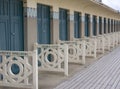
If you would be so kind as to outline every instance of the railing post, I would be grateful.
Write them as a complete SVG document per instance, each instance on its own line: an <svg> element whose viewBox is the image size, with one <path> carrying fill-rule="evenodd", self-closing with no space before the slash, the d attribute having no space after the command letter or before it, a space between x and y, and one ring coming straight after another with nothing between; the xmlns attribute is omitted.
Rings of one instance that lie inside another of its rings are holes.
<svg viewBox="0 0 120 89"><path fill-rule="evenodd" d="M65 60L64 60L65 72L64 72L67 77L68 75L68 47L65 43L64 47L65 45Z"/></svg>
<svg viewBox="0 0 120 89"><path fill-rule="evenodd" d="M83 39L82 44L82 64L85 64L85 41Z"/></svg>
<svg viewBox="0 0 120 89"><path fill-rule="evenodd" d="M33 63L33 89L38 89L38 63L37 59L38 61L37 54L37 50L34 50L33 60L34 58Z"/></svg>
<svg viewBox="0 0 120 89"><path fill-rule="evenodd" d="M94 58L98 57L96 55L96 51L97 47L96 49L97 43L95 38L94 45L95 43L94 54Z"/></svg>
<svg viewBox="0 0 120 89"><path fill-rule="evenodd" d="M105 44L105 40L102 36L102 47L103 45L102 49L103 55L104 53L105 46L104 48Z"/></svg>

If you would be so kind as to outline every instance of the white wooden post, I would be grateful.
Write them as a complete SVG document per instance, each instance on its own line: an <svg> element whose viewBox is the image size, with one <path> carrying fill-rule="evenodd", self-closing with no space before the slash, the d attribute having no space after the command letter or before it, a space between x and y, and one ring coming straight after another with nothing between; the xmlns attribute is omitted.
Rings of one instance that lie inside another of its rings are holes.
<svg viewBox="0 0 120 89"><path fill-rule="evenodd" d="M38 89L38 61L37 54L37 50L34 50L34 54L33 65L33 89Z"/></svg>
<svg viewBox="0 0 120 89"><path fill-rule="evenodd" d="M85 40L83 40L82 43L82 64L85 64Z"/></svg>
<svg viewBox="0 0 120 89"><path fill-rule="evenodd" d="M64 62L65 60L64 64L65 68L65 72L64 72L67 77L68 75L68 47L65 43L64 47L65 45L65 58Z"/></svg>
<svg viewBox="0 0 120 89"><path fill-rule="evenodd" d="M104 48L105 44L105 40L103 36L102 38L102 47L103 45L102 49L103 55L104 53L104 52L105 46Z"/></svg>
<svg viewBox="0 0 120 89"><path fill-rule="evenodd" d="M94 51L94 58L98 57L96 56L97 52L96 51L97 47L96 49L97 45L96 39L95 38L94 45L95 45L94 48L95 46Z"/></svg>

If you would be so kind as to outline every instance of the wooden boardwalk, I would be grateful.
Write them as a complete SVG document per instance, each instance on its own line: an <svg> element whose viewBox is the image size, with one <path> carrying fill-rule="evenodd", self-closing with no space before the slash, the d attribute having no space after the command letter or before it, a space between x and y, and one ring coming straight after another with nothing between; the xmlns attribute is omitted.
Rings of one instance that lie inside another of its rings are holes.
<svg viewBox="0 0 120 89"><path fill-rule="evenodd" d="M59 85L54 89L120 89L120 47L116 49L112 52L103 57L99 60L84 70L79 72L71 78Z"/></svg>

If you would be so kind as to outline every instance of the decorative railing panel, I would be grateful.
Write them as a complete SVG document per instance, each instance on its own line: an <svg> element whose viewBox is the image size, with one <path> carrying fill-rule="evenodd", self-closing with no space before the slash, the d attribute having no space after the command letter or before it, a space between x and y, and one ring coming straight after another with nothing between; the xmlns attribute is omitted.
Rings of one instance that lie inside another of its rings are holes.
<svg viewBox="0 0 120 89"><path fill-rule="evenodd" d="M85 64L85 42L83 41L80 42L76 41L77 42L73 41L61 41L61 44L67 44L68 46L68 61L71 63L76 63Z"/></svg>
<svg viewBox="0 0 120 89"><path fill-rule="evenodd" d="M96 54L97 44L95 39L91 38L87 39L86 39L85 43L86 49L85 47L85 52L86 56L90 56L96 58Z"/></svg>
<svg viewBox="0 0 120 89"><path fill-rule="evenodd" d="M45 44L39 45L40 44L35 44L35 47L33 48L37 49L38 53L37 52L38 60L38 67L40 71L51 71L60 72L64 72L64 74L68 76L68 46L66 45L53 44L49 45Z"/></svg>
<svg viewBox="0 0 120 89"><path fill-rule="evenodd" d="M119 34L117 33L114 34L115 41L115 45L116 47L119 43Z"/></svg>
<svg viewBox="0 0 120 89"><path fill-rule="evenodd" d="M118 44L120 44L120 32L118 32Z"/></svg>
<svg viewBox="0 0 120 89"><path fill-rule="evenodd" d="M105 48L106 50L110 50L110 37L107 35L102 36L104 37L105 43Z"/></svg>
<svg viewBox="0 0 120 89"><path fill-rule="evenodd" d="M36 52L22 52L6 51L0 51L0 61L1 59L0 66L0 86L12 87L25 88L38 89L38 73L37 60L36 56L37 58Z"/></svg>
<svg viewBox="0 0 120 89"><path fill-rule="evenodd" d="M115 44L116 39L115 41L116 37L115 39L115 34L109 34L106 36L110 37L110 47L114 48L116 43Z"/></svg>
<svg viewBox="0 0 120 89"><path fill-rule="evenodd" d="M105 42L103 37L102 36L98 36L97 38L96 36L97 46L97 52L102 53L104 53L104 46Z"/></svg>
<svg viewBox="0 0 120 89"><path fill-rule="evenodd" d="M95 38L82 38L78 39L73 39L76 41L84 42L83 41L85 42L85 56L88 57L86 56L91 57L97 58L96 57L96 49L97 45L96 40Z"/></svg>

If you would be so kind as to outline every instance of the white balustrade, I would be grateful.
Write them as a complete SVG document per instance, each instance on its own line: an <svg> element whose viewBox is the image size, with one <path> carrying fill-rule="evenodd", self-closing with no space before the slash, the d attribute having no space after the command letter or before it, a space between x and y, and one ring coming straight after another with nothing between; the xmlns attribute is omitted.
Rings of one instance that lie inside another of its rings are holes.
<svg viewBox="0 0 120 89"><path fill-rule="evenodd" d="M108 35L110 38L110 47L114 48L116 43L115 44L116 38L115 37L115 33L112 34L112 33Z"/></svg>
<svg viewBox="0 0 120 89"><path fill-rule="evenodd" d="M74 42L76 41L61 41L61 44L67 44L68 46L68 60L70 63L74 63L85 64L85 41L77 42L79 41Z"/></svg>
<svg viewBox="0 0 120 89"><path fill-rule="evenodd" d="M86 49L85 50L86 56L90 57L89 56L96 58L96 56L97 52L96 54L97 49L96 51L97 47L97 43L95 39L91 38L87 39L86 39L85 43Z"/></svg>
<svg viewBox="0 0 120 89"><path fill-rule="evenodd" d="M96 37L97 43L97 52L100 53L104 53L104 47L105 41L103 36L98 36Z"/></svg>
<svg viewBox="0 0 120 89"><path fill-rule="evenodd" d="M38 44L35 44L34 47L34 49L37 49L38 55L37 53L38 59L38 63L39 61L38 69L41 71L49 71L60 72L64 72L65 75L68 76L68 46L66 45L52 44L51 45L47 44L40 44L42 45Z"/></svg>
<svg viewBox="0 0 120 89"><path fill-rule="evenodd" d="M1 59L0 66L0 77L1 75L0 82L0 86L12 87L19 88L23 88L38 89L38 73L37 58L37 52L30 52L14 51L0 51L0 61Z"/></svg>
<svg viewBox="0 0 120 89"><path fill-rule="evenodd" d="M110 39L109 35L103 35L105 41L105 45L104 43L105 47L104 46L105 50L110 50Z"/></svg>
<svg viewBox="0 0 120 89"><path fill-rule="evenodd" d="M119 36L118 32L114 34L115 44L115 46L118 46L119 42Z"/></svg>
<svg viewBox="0 0 120 89"><path fill-rule="evenodd" d="M85 41L85 56L88 57L92 57L96 58L96 51L97 47L96 49L97 45L96 40L93 36L93 38L86 38L74 39L74 40L82 42L83 41Z"/></svg>
<svg viewBox="0 0 120 89"><path fill-rule="evenodd" d="M120 44L120 32L118 32L118 44Z"/></svg>

